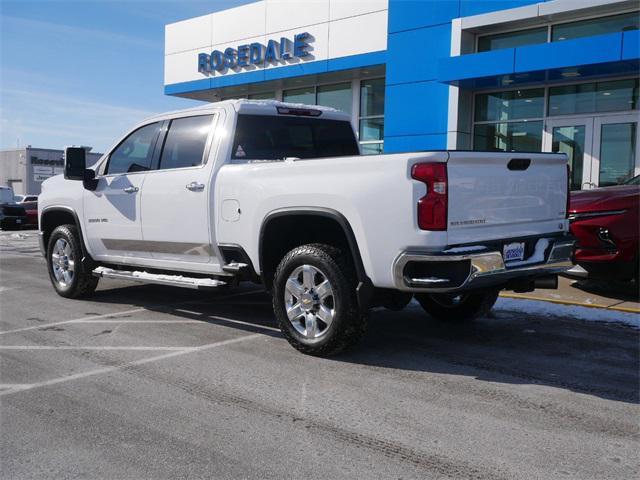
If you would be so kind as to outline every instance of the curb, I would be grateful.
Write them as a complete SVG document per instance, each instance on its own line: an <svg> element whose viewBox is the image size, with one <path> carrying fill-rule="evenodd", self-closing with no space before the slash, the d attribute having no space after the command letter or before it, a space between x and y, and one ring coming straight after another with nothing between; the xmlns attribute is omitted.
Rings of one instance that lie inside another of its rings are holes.
<svg viewBox="0 0 640 480"><path fill-rule="evenodd" d="M627 313L640 313L640 309L627 307L609 306L601 304L585 303L574 301L544 298L530 295L501 293L500 297L515 299L532 300L541 301L563 305L576 306L591 308L603 309L612 311L619 311Z"/></svg>

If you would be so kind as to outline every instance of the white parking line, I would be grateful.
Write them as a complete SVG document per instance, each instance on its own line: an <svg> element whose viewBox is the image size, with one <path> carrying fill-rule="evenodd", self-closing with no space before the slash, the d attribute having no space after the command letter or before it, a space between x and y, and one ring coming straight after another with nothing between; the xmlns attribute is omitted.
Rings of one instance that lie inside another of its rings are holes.
<svg viewBox="0 0 640 480"><path fill-rule="evenodd" d="M175 304L165 304L149 307L143 307L130 310L99 315L63 321L47 323L5 331L0 331L0 335L40 329L48 327L73 323L89 323L90 321L97 320L109 317L115 317L149 310L149 308L154 308L171 307L175 305L182 305L207 303L209 300L195 300L193 301L179 302ZM214 299L215 300L223 300L229 298L245 295L249 295L264 291L262 290L254 290L247 292L241 292Z"/></svg>
<svg viewBox="0 0 640 480"><path fill-rule="evenodd" d="M142 346L66 346L68 345L60 346L20 345L7 345L3 346L0 346L0 350L120 350L143 351L182 351L191 350L198 347L168 347L148 346L150 347Z"/></svg>
<svg viewBox="0 0 640 480"><path fill-rule="evenodd" d="M206 350L263 337L263 334L252 334L241 337L217 342L187 349L183 349L179 351L175 351L143 359L126 363L119 366L115 366L102 368L67 376L31 384L18 384L9 389L4 391L0 391L0 396L8 395L38 388L50 386L66 382L80 379L101 374L109 373L125 369L129 367L141 365L174 357Z"/></svg>

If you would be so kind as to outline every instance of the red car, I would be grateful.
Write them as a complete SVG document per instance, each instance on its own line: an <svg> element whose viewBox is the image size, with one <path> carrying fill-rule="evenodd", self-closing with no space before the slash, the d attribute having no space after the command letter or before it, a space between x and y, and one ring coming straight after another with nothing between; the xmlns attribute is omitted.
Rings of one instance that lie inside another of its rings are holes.
<svg viewBox="0 0 640 480"><path fill-rule="evenodd" d="M38 204L37 200L35 201L26 201L19 204L25 209L26 215L26 220L24 226L28 228L38 228Z"/></svg>
<svg viewBox="0 0 640 480"><path fill-rule="evenodd" d="M571 232L577 239L575 262L589 273L589 277L622 280L638 279L640 220L640 176L636 176L622 185L572 192L570 199L570 210Z"/></svg>

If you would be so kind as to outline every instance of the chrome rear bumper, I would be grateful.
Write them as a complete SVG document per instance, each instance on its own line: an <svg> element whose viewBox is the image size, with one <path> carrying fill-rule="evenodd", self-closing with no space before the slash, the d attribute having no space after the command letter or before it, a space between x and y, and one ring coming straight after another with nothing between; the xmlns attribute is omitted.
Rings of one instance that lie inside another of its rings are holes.
<svg viewBox="0 0 640 480"><path fill-rule="evenodd" d="M502 252L489 250L478 253L449 254L445 253L440 254L406 251L401 253L394 262L394 281L398 290L414 292L454 292L504 284L514 279L559 274L573 267L572 258L575 240L570 236L552 238L541 238L537 242L545 241L549 242L542 260L537 258L512 263L509 267L504 264ZM439 271L439 275L417 275L406 271L409 264L424 266L428 272L430 263ZM463 274L457 278L447 277L446 269L450 265ZM434 263L449 262L448 264L440 264L440 268Z"/></svg>

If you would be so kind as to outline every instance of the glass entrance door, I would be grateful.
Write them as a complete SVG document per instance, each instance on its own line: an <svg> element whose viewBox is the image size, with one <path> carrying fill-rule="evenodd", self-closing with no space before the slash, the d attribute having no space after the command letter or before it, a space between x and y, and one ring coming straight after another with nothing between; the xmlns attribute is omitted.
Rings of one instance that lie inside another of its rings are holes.
<svg viewBox="0 0 640 480"><path fill-rule="evenodd" d="M620 184L640 173L639 161L640 157L640 132L638 126L638 114L627 114L596 117L594 121L593 149L594 156L591 168L591 175L592 181L601 187Z"/></svg>
<svg viewBox="0 0 640 480"><path fill-rule="evenodd" d="M546 123L543 138L543 152L565 153L569 158L571 189L577 190L593 186L592 169L593 123L593 118L563 118L561 119L548 119Z"/></svg>
<svg viewBox="0 0 640 480"><path fill-rule="evenodd" d="M543 136L543 151L568 154L571 175L571 190L595 188L620 184L636 175L640 174L640 136L639 119L637 114L622 114L585 117L547 119Z"/></svg>

